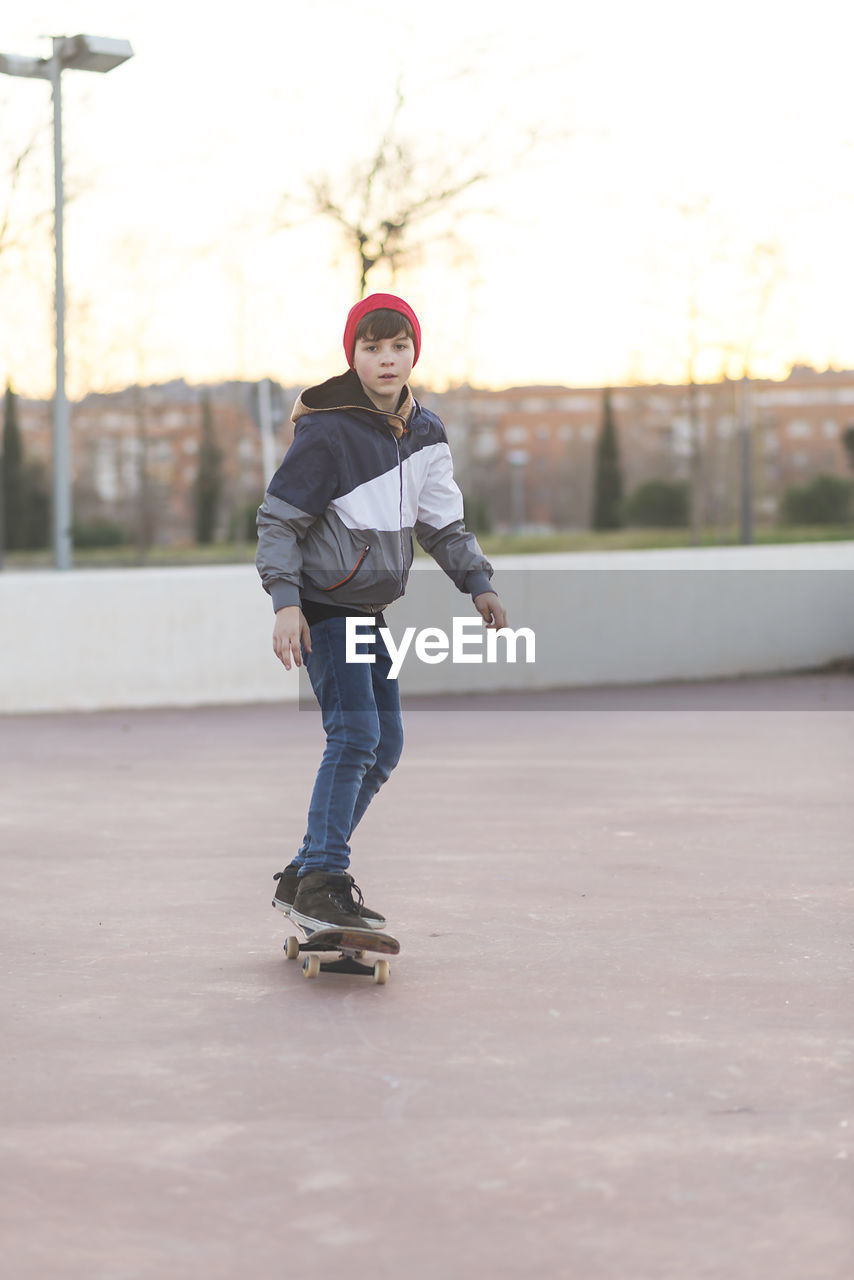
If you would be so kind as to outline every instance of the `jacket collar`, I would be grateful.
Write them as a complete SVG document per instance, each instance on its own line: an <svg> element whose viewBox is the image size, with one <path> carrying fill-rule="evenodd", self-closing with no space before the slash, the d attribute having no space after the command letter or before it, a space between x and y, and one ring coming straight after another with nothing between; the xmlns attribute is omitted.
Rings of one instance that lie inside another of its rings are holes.
<svg viewBox="0 0 854 1280"><path fill-rule="evenodd" d="M344 409L356 409L370 412L387 425L399 440L405 433L415 403L408 383L403 389L396 411L389 415L377 408L366 394L355 370L351 368L345 374L334 377L314 387L306 389L299 395L291 415L291 420L295 423L305 414Z"/></svg>

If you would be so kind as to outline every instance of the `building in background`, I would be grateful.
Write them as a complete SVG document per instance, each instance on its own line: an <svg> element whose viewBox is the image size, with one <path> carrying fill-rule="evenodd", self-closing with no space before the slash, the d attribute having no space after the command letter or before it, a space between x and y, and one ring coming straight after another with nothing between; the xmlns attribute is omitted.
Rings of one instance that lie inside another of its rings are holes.
<svg viewBox="0 0 854 1280"><path fill-rule="evenodd" d="M128 388L115 393L91 394L72 407L72 456L75 527L106 521L125 528L127 540L165 547L192 543L194 528L194 492L201 435L203 396L209 395L214 436L222 457L222 490L217 529L218 539L245 538L264 491L261 441L253 407L253 384L236 382L198 388L176 380L164 385ZM50 403L21 399L20 408L21 429L26 453L51 465ZM283 403L278 416L287 420L297 392L277 389Z"/></svg>
<svg viewBox="0 0 854 1280"><path fill-rule="evenodd" d="M665 385L614 387L612 396L626 493L650 479L699 481L700 523L707 528L729 529L737 522L740 498L740 424L746 419L752 431L755 518L776 521L784 491L821 473L851 476L841 435L854 423L854 371L818 371L796 366L785 381L726 381L694 387ZM89 396L72 407L72 442L75 524L108 520L123 526L129 539L151 545L181 545L193 541L193 487L197 472L203 395L209 395L215 436L222 455L222 497L216 534L224 540L250 536L252 516L266 488L260 435L253 407L255 383L235 382L200 388L178 382ZM602 388L520 387L491 391L464 386L439 394L421 388L416 394L446 422L457 474L471 510L479 510L493 528L564 529L589 527L592 501L594 449L602 418ZM50 403L20 399L20 425L26 454L51 465ZM289 417L298 389L275 386L276 440L280 457L293 437Z"/></svg>
<svg viewBox="0 0 854 1280"><path fill-rule="evenodd" d="M841 435L854 421L854 371L817 371L797 366L785 381L726 381L692 387L668 385L614 387L612 401L618 433L625 493L652 479L692 482L699 475L700 524L725 529L737 524L741 491L740 426L746 420L752 436L755 517L761 521L775 522L787 487L804 484L819 473L850 475ZM524 498L524 526L533 529L586 528L590 526L595 445L602 419L603 392L601 388L517 387L494 392L462 387L438 396L425 396L446 421L461 485L473 503L487 508L494 528L514 525L514 489L521 469Z"/></svg>

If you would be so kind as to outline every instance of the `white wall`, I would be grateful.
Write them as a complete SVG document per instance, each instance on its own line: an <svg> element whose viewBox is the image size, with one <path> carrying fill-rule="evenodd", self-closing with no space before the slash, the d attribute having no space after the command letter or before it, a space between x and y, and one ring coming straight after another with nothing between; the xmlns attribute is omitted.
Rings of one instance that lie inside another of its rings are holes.
<svg viewBox="0 0 854 1280"><path fill-rule="evenodd" d="M52 572L0 575L0 710L57 710L260 701L286 696L270 643L273 612L252 565L190 568Z"/></svg>
<svg viewBox="0 0 854 1280"><path fill-rule="evenodd" d="M833 544L496 558L496 584L509 610L511 626L530 626L536 633L536 663L426 666L411 655L404 664L400 687L410 693L485 691L708 678L803 669L854 656L854 542ZM252 566L0 574L0 711L15 712L286 700L298 697L297 672L286 673L271 652L272 609ZM416 564L406 597L389 609L388 622L397 642L406 626L452 628L452 616L475 616L472 605L431 562Z"/></svg>

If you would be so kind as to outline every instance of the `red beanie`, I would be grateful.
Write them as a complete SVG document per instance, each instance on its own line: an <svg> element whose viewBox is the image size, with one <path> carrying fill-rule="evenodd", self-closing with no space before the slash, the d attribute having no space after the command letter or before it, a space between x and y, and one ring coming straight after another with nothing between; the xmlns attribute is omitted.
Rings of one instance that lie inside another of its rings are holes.
<svg viewBox="0 0 854 1280"><path fill-rule="evenodd" d="M352 307L348 315L345 327L343 343L348 365L352 367L356 332L360 320L369 313L382 309L388 309L401 313L410 323L413 329L415 354L413 364L417 363L419 357L421 344L421 331L419 322L413 310L402 298L386 293L377 293L364 298Z"/></svg>

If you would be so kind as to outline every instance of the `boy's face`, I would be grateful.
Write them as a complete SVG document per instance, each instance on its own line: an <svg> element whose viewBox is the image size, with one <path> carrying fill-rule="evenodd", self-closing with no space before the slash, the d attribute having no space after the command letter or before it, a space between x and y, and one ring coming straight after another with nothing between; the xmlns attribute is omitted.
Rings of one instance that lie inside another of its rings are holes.
<svg viewBox="0 0 854 1280"><path fill-rule="evenodd" d="M401 392L411 373L414 360L414 344L402 327L398 334L391 338L380 339L362 338L357 340L354 351L353 366L369 398L381 409L390 413L396 409Z"/></svg>

